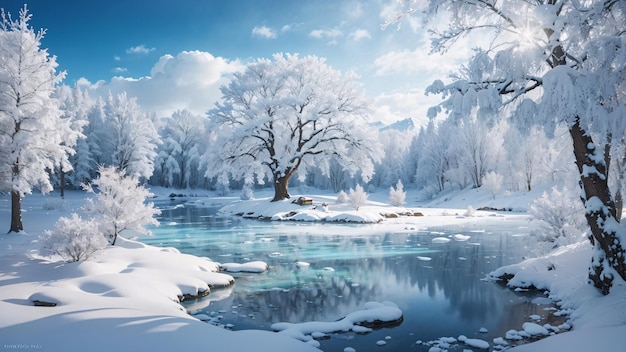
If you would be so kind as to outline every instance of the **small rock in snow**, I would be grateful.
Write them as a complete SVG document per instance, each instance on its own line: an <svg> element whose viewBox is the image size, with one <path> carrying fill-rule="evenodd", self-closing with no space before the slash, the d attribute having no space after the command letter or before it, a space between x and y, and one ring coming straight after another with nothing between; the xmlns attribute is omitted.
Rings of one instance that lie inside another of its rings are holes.
<svg viewBox="0 0 626 352"><path fill-rule="evenodd" d="M531 315L528 317L532 320L538 321L541 320L541 316L534 314L532 315Z"/></svg>
<svg viewBox="0 0 626 352"><path fill-rule="evenodd" d="M542 326L535 323L527 322L522 325L523 330L532 336L539 335L547 336L549 333L547 329Z"/></svg>
<svg viewBox="0 0 626 352"><path fill-rule="evenodd" d="M379 340L375 343L379 346L383 346L387 344L387 342L383 340Z"/></svg>
<svg viewBox="0 0 626 352"><path fill-rule="evenodd" d="M391 340L391 336L387 336L386 335L385 340Z"/></svg>
<svg viewBox="0 0 626 352"><path fill-rule="evenodd" d="M356 349L355 349L351 347L347 347L342 351L347 352L356 352Z"/></svg>
<svg viewBox="0 0 626 352"><path fill-rule="evenodd" d="M493 343L496 345L507 346L508 344L502 337L498 337L493 339Z"/></svg>
<svg viewBox="0 0 626 352"><path fill-rule="evenodd" d="M490 346L488 342L480 339L467 339L464 341L462 341L466 344L472 347L478 348L481 349L489 349Z"/></svg>
<svg viewBox="0 0 626 352"><path fill-rule="evenodd" d="M487 329L483 327L482 326L479 330L480 333L488 333L488 329Z"/></svg>

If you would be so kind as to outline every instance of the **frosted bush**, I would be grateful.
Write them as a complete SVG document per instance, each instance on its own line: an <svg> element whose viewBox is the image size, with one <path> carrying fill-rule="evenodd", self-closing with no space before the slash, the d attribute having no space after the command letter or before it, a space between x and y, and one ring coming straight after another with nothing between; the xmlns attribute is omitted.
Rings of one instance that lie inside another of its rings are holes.
<svg viewBox="0 0 626 352"><path fill-rule="evenodd" d="M582 204L575 193L570 191L565 186L561 192L555 186L549 195L544 192L542 196L534 201L529 208L529 212L533 220L540 222L539 228L531 232L531 237L534 241L540 243L535 247L542 252L561 246L577 242L588 229L588 225L584 216L585 213Z"/></svg>
<svg viewBox="0 0 626 352"><path fill-rule="evenodd" d="M349 198L351 203L354 208L354 209L358 211L360 207L366 204L367 200L367 194L362 187L358 184L357 184L354 189L350 189L349 194Z"/></svg>
<svg viewBox="0 0 626 352"><path fill-rule="evenodd" d="M489 191L493 199L495 199L497 194L500 190L502 186L503 182L503 176L493 171L490 171L483 177L482 182L482 186Z"/></svg>
<svg viewBox="0 0 626 352"><path fill-rule="evenodd" d="M242 189L240 197L241 200L253 200L254 198L254 194L252 189L249 185L245 185Z"/></svg>
<svg viewBox="0 0 626 352"><path fill-rule="evenodd" d="M92 219L87 220L83 219L74 212L70 218L62 217L56 222L54 229L45 231L42 240L41 254L47 256L58 255L67 262L75 262L87 259L91 255L98 250L105 248L108 244L108 241L100 230L97 222Z"/></svg>
<svg viewBox="0 0 626 352"><path fill-rule="evenodd" d="M400 179L398 181L394 190L394 186L390 187L389 198L389 202L393 205L399 207L403 206L405 203L406 196L406 192L403 191L403 185Z"/></svg>
<svg viewBox="0 0 626 352"><path fill-rule="evenodd" d="M350 199L346 193L342 190L338 193L337 197L336 204L346 204L351 201L350 200Z"/></svg>

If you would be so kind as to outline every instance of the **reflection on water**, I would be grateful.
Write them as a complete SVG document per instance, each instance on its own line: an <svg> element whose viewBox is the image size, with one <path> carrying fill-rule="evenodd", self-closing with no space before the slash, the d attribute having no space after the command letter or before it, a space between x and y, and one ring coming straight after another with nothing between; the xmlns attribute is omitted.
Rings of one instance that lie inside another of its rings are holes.
<svg viewBox="0 0 626 352"><path fill-rule="evenodd" d="M183 252L208 257L217 262L242 262L261 259L270 265L270 270L262 274L234 274L237 283L225 293L214 292L206 299L190 303L189 310L202 308L208 313L221 314L223 324L233 324L235 329L270 329L271 324L279 322L333 321L362 308L367 301L393 301L403 310L404 320L400 326L378 330L366 335L350 333L334 334L332 338L321 341L323 351L342 351L347 345L361 351L377 348L376 341L389 336L386 347L399 350L428 350L424 346L414 344L418 340L427 341L441 337L464 335L489 341L504 334L509 329L519 329L532 313L547 317L546 305L529 304L533 296L515 293L497 284L481 281L485 274L500 266L519 261L523 252L523 238L528 232L525 220L481 223L480 228L470 225L440 228L418 228L387 233L383 224L373 233L370 226L282 222L261 222L234 217L222 218L214 216L215 209L179 205L164 207L159 219L161 226L152 230L156 236L144 239L146 243L175 247ZM453 240L454 233L472 236L466 241ZM452 238L448 243L432 243L434 237ZM295 264L299 261L311 263L307 268ZM489 333L478 333L483 326Z"/></svg>

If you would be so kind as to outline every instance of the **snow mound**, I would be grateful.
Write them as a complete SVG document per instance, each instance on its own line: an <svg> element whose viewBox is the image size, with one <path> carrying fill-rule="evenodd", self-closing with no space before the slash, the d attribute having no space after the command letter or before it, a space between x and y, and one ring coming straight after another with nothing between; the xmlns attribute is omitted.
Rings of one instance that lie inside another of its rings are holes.
<svg viewBox="0 0 626 352"><path fill-rule="evenodd" d="M261 273L266 271L270 268L267 263L262 261L253 261L245 263L221 263L220 267L223 271L230 272L238 272L257 273Z"/></svg>
<svg viewBox="0 0 626 352"><path fill-rule="evenodd" d="M402 311L394 303L388 302L369 302L365 304L365 309L353 312L341 319L333 322L314 322L293 323L281 322L272 324L271 328L278 332L295 338L302 341L307 342L314 339L313 333L326 333L354 331L358 333L371 331L370 326L374 326L401 321L403 317Z"/></svg>
<svg viewBox="0 0 626 352"><path fill-rule="evenodd" d="M439 244L443 244L447 243L451 241L449 238L441 237L436 237L432 239L432 243Z"/></svg>

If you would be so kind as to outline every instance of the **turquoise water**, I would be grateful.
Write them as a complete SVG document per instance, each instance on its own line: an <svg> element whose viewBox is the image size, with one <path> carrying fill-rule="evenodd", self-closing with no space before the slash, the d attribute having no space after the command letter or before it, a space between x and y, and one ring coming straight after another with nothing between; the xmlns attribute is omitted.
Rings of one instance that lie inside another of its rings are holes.
<svg viewBox="0 0 626 352"><path fill-rule="evenodd" d="M379 350L376 341L387 338L386 350L428 351L428 347L415 342L432 340L445 336L479 338L490 342L510 329L519 329L532 313L551 319L544 309L550 307L530 302L537 296L526 293L515 293L497 284L481 280L486 274L500 266L520 261L524 253L524 238L529 231L525 220L452 227L420 228L398 232L386 232L384 226L376 226L380 231L372 233L371 226L361 225L255 221L234 217L217 217L215 208L196 207L182 203L166 202L157 205L162 209L159 227L152 230L155 236L142 239L147 243L160 246L174 246L182 252L207 257L222 263L262 260L269 264L271 270L262 274L232 274L236 280L235 287L221 292L215 291L206 299L187 303L190 309L199 309L210 315L223 317L220 322L235 330L252 328L271 330L270 325L277 322L333 321L362 308L367 301L392 301L404 312L404 321L397 326L380 329L367 334L339 333L321 341L321 350L340 351L349 346L359 351ZM434 237L451 237L454 233L471 236L469 240L432 243ZM298 262L310 263L308 267L302 267ZM488 329L488 333L479 333L480 328Z"/></svg>

